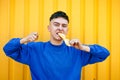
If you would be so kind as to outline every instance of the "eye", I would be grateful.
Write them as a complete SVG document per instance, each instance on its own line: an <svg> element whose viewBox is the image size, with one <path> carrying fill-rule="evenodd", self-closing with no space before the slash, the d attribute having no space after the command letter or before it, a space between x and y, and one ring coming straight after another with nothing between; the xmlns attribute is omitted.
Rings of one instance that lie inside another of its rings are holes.
<svg viewBox="0 0 120 80"><path fill-rule="evenodd" d="M56 23L53 23L54 26L59 27L60 25L61 24L54 22Z"/></svg>
<svg viewBox="0 0 120 80"><path fill-rule="evenodd" d="M67 27L67 24L62 24L62 27Z"/></svg>

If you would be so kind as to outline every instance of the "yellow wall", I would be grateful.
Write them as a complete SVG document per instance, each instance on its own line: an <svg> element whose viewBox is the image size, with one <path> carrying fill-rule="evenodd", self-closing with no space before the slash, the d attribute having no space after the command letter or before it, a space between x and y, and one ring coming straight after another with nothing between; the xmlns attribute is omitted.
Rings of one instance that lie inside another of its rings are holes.
<svg viewBox="0 0 120 80"><path fill-rule="evenodd" d="M84 68L83 69L82 76L82 80L120 80L120 0L0 0L0 80L30 80L30 73L28 67L19 63L18 63L7 57L5 55L2 49L4 44L9 40L14 37L23 37L30 33L35 31L39 33L39 39L40 41L44 41L49 40L49 34L47 28L47 26L49 22L49 18L52 13L57 10L61 10L66 11L70 18L69 30L68 37L71 38L77 38L81 40L84 44L90 44L97 43L104 46L110 50L111 54L112 55L103 62L98 64L98 63L93 65L89 65Z"/></svg>

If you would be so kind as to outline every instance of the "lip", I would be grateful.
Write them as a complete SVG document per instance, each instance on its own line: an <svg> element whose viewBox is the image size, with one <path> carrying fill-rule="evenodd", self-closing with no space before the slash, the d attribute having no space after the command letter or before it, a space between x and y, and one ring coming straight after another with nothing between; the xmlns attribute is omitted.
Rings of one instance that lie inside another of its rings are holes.
<svg viewBox="0 0 120 80"><path fill-rule="evenodd" d="M63 32L56 32L56 34L61 33L63 34Z"/></svg>
<svg viewBox="0 0 120 80"><path fill-rule="evenodd" d="M57 36L59 34L57 33L62 33L60 32L56 32Z"/></svg>
<svg viewBox="0 0 120 80"><path fill-rule="evenodd" d="M55 34L59 37L60 37L58 34L59 32Z"/></svg>
<svg viewBox="0 0 120 80"><path fill-rule="evenodd" d="M56 36L59 40L60 37L61 40L61 38L58 33L62 33L63 32L58 32L57 31Z"/></svg>

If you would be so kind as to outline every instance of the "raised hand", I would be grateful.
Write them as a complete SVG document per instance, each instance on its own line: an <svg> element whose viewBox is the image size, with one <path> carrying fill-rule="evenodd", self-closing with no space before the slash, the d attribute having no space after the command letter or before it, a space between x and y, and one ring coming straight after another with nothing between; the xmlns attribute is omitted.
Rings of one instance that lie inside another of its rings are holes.
<svg viewBox="0 0 120 80"><path fill-rule="evenodd" d="M80 39L71 39L73 40L69 40L71 41L69 42L71 46L72 46L78 49L88 52L90 52L90 50L89 46L82 45L82 43L78 40Z"/></svg>
<svg viewBox="0 0 120 80"><path fill-rule="evenodd" d="M28 42L32 42L38 39L38 33L36 32L32 32L32 33L25 37L20 40L20 43L23 44Z"/></svg>

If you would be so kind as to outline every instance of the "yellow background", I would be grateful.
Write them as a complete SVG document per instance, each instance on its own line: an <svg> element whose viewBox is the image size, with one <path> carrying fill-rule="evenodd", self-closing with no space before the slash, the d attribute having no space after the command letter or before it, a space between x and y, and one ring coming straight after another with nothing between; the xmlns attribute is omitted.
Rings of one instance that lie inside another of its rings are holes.
<svg viewBox="0 0 120 80"><path fill-rule="evenodd" d="M29 69L28 67L24 65L14 61L10 58L6 57L2 49L5 44L9 40L14 37L24 37L30 33L33 32L38 32L39 34L39 41L45 41L49 40L49 33L47 29L47 26L49 22L49 18L51 14L55 11L60 10L64 11L69 15L70 19L69 29L68 38L76 38L80 39L82 43L87 44L92 44L96 43L101 45L105 47L110 50L111 53L109 57L104 62L91 65L89 65L83 68L82 75L82 80L120 80L120 0L0 0L0 80L30 80L30 74Z"/></svg>

